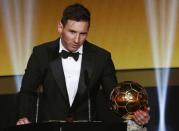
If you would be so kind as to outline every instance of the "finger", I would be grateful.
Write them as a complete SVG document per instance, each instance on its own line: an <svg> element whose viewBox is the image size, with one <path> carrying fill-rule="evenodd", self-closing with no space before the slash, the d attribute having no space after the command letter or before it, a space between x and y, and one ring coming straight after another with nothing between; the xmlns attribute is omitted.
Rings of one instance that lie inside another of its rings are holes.
<svg viewBox="0 0 179 131"><path fill-rule="evenodd" d="M143 111L137 111L136 113L135 111L133 118L136 123L140 125L142 125L147 124L150 118L149 114Z"/></svg>
<svg viewBox="0 0 179 131"><path fill-rule="evenodd" d="M16 125L21 125L25 124L23 120L19 120Z"/></svg>
<svg viewBox="0 0 179 131"><path fill-rule="evenodd" d="M18 125L29 124L31 122L26 118L21 118L23 119L19 119L19 121L15 124Z"/></svg>
<svg viewBox="0 0 179 131"><path fill-rule="evenodd" d="M26 124L29 124L31 122L27 119L25 119L22 121Z"/></svg>

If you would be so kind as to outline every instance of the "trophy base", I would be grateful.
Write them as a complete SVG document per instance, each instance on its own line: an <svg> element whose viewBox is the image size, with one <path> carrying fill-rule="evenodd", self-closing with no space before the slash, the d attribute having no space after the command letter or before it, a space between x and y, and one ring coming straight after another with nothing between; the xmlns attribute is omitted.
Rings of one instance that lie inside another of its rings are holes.
<svg viewBox="0 0 179 131"><path fill-rule="evenodd" d="M147 128L139 125L134 122L135 121L130 120L126 121L127 123L127 131L147 131Z"/></svg>

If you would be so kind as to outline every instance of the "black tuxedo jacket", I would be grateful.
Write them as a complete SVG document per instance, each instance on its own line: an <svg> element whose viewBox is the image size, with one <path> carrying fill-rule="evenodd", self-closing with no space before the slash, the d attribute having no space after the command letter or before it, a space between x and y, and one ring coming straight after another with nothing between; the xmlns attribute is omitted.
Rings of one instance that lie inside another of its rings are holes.
<svg viewBox="0 0 179 131"><path fill-rule="evenodd" d="M101 86L105 95L109 100L110 91L116 86L117 82L115 75L115 69L109 52L90 43L86 41L83 46L82 62L79 83L77 93L73 103L70 108L63 69L61 59L59 55L59 38L57 40L50 42L34 47L33 52L28 62L22 82L22 86L19 95L19 117L28 117L33 122L35 117L34 114L33 116L36 103L36 91L40 84L43 86L43 92L41 93L39 111L39 121L58 120L65 120L70 117L74 120L89 120L88 112L89 112L88 105L89 107L88 98L91 102L91 117L95 120L96 110L96 97L99 89Z"/></svg>

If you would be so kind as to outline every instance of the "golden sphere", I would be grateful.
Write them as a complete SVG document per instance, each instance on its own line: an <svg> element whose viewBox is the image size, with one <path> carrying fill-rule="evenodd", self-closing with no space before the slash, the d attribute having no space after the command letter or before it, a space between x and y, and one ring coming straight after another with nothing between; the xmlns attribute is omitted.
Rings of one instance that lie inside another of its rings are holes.
<svg viewBox="0 0 179 131"><path fill-rule="evenodd" d="M136 82L132 81L122 81L124 82L120 82L112 91L110 97L111 106L111 110L112 110L118 115L123 118L123 119L128 120L133 118L133 113L138 110L145 110L146 107L148 107L148 97L146 89Z"/></svg>

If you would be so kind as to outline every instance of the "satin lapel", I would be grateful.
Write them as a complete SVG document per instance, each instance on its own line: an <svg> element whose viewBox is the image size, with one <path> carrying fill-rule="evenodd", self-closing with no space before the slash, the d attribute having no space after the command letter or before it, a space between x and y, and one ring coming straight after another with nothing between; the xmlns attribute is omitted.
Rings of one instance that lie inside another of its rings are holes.
<svg viewBox="0 0 179 131"><path fill-rule="evenodd" d="M51 48L50 53L51 54L53 54L52 57L50 64L50 67L52 71L53 76L55 79L59 88L60 88L62 94L67 102L68 104L69 102L66 86L65 79L63 70L61 58L59 56L59 51L58 53L59 49L59 45L58 43L58 47L55 47Z"/></svg>
<svg viewBox="0 0 179 131"><path fill-rule="evenodd" d="M60 58L55 60L50 64L53 75L58 85L61 90L63 97L64 95L65 101L66 99L69 103L68 96L66 86L64 74L61 60Z"/></svg>
<svg viewBox="0 0 179 131"><path fill-rule="evenodd" d="M83 96L86 92L86 96L88 92L88 87L86 86L89 86L90 82L90 81L88 81L88 85L86 82L86 77L88 77L89 80L90 80L93 72L95 62L94 59L95 61L94 55L93 53L87 45L84 45L84 49L83 53L84 51L82 58L82 62L80 76L79 82L78 89L76 96L73 103L72 107L76 105L77 103L78 101L79 103L79 99L83 99ZM86 74L87 76L85 76Z"/></svg>

